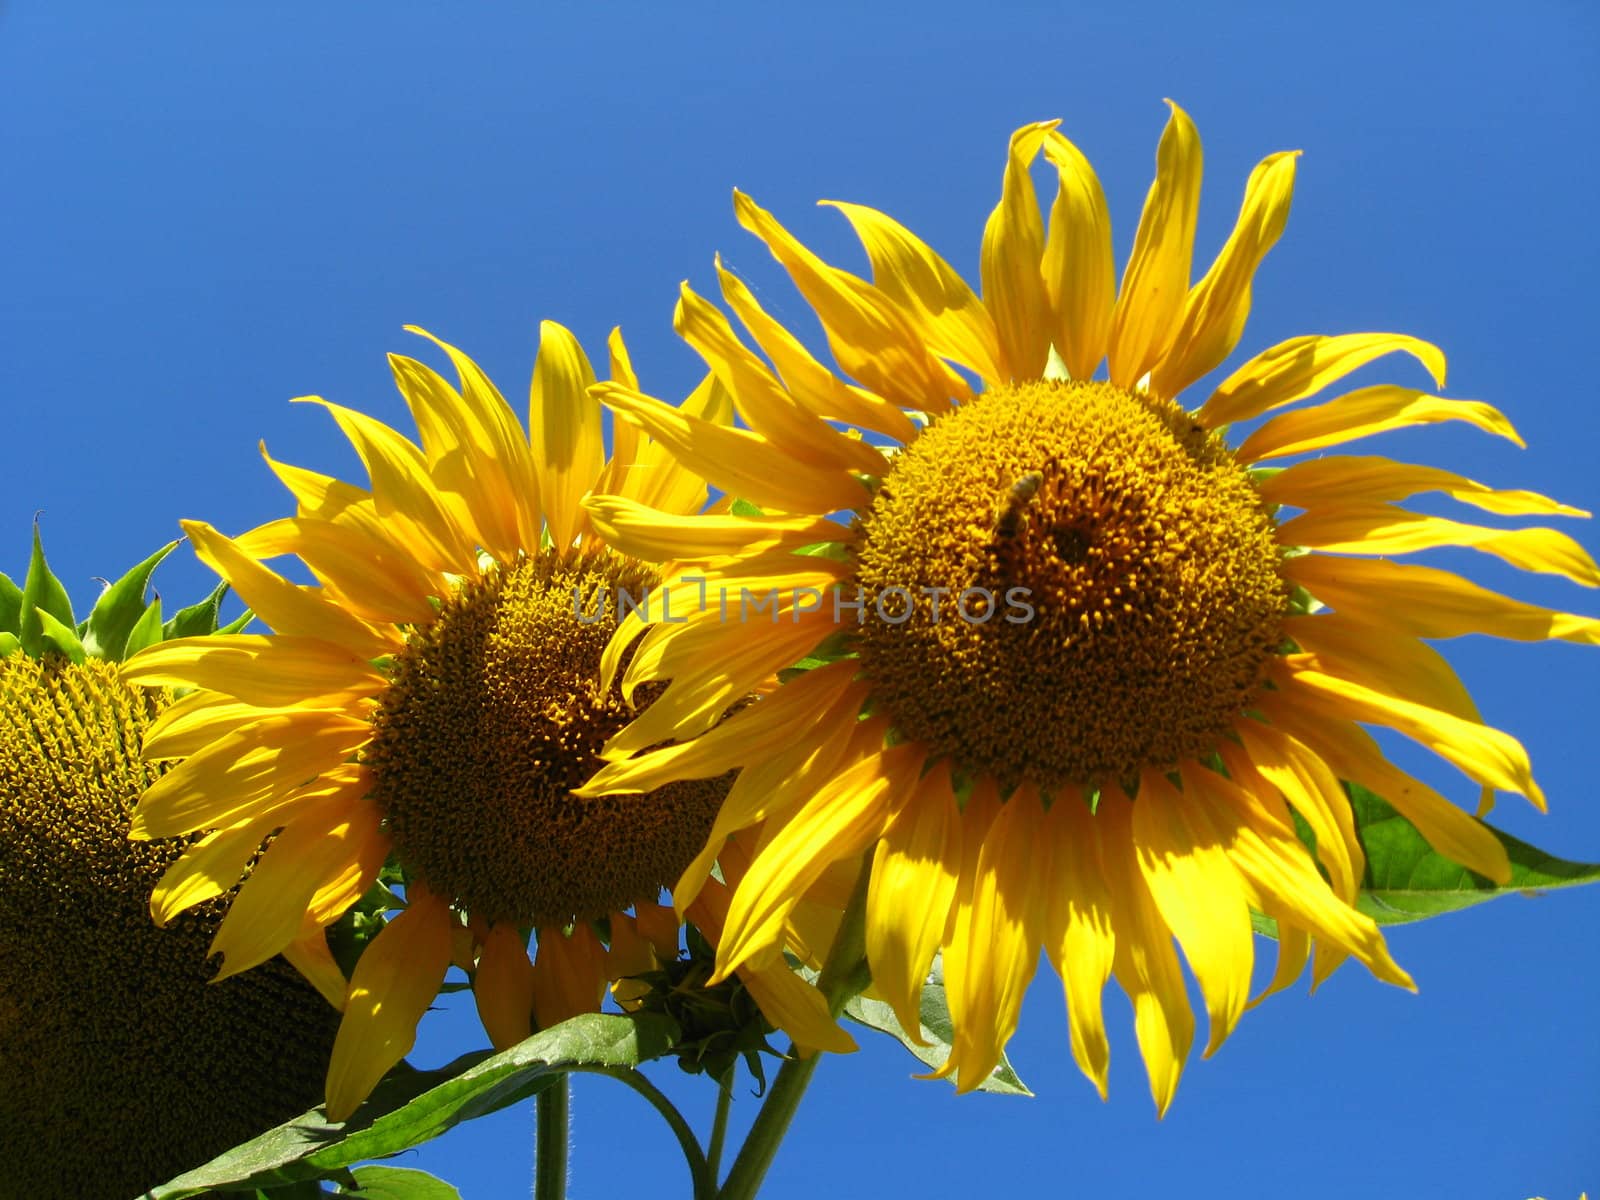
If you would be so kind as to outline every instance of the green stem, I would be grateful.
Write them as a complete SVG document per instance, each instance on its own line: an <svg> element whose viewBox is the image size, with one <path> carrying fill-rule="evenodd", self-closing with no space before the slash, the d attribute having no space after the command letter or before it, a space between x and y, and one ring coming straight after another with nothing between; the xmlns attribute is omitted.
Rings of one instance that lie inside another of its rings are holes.
<svg viewBox="0 0 1600 1200"><path fill-rule="evenodd" d="M679 1111L665 1095L640 1072L634 1068L593 1065L572 1066L571 1071L600 1075L615 1079L630 1087L646 1099L665 1120L679 1142L691 1174L694 1200L714 1200L716 1192L714 1171L710 1168L691 1127Z"/></svg>
<svg viewBox="0 0 1600 1200"><path fill-rule="evenodd" d="M569 1129L569 1083L564 1074L536 1095L536 1155L533 1200L566 1200Z"/></svg>
<svg viewBox="0 0 1600 1200"><path fill-rule="evenodd" d="M733 1072L729 1071L726 1080L720 1080L714 1118L706 1155L708 1175L714 1186L720 1172L721 1156L724 1148L732 1098Z"/></svg>
<svg viewBox="0 0 1600 1200"><path fill-rule="evenodd" d="M755 1197L791 1123L822 1055L815 1051L803 1057L792 1043L785 1059L716 1200L751 1200ZM871 860L864 863L832 947L816 983L835 1017L851 997L859 993L869 980L865 955L865 911Z"/></svg>

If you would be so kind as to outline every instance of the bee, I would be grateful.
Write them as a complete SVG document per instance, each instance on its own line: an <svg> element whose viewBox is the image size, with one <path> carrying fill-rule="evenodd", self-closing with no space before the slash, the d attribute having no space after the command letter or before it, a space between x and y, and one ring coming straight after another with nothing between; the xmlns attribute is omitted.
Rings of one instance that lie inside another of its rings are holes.
<svg viewBox="0 0 1600 1200"><path fill-rule="evenodd" d="M1043 474L1036 471L1025 474L1012 484L997 513L994 527L997 537L1008 539L1015 537L1026 517L1026 506L1034 498L1043 482Z"/></svg>

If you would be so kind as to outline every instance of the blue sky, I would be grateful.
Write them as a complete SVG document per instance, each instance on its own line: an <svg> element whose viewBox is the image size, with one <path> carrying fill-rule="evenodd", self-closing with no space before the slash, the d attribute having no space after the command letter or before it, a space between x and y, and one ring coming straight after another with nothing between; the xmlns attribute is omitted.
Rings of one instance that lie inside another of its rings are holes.
<svg viewBox="0 0 1600 1200"><path fill-rule="evenodd" d="M852 199L892 212L975 280L980 228L997 196L1006 135L1022 122L1056 116L1101 173L1124 255L1150 175L1167 95L1186 105L1205 138L1207 166L1197 261L1206 262L1228 230L1250 166L1272 149L1304 149L1289 231L1260 274L1244 353L1297 333L1397 329L1438 341L1451 357L1450 395L1495 402L1528 439L1525 452L1469 431L1408 432L1370 450L1439 463L1499 486L1530 487L1599 510L1594 387L1582 365L1594 344L1597 170L1590 119L1600 92L1600 16L1583 3L1209 6L1129 4L1094 16L1067 5L723 5L47 5L21 0L0 12L0 264L0 373L6 468L0 472L0 569L20 577L36 509L56 568L79 600L194 516L233 533L284 513L285 500L255 451L348 474L355 464L324 414L285 402L309 391L402 422L383 354L420 348L400 326L420 323L475 355L516 404L525 390L539 318L567 323L596 355L620 322L648 387L676 397L701 371L669 329L678 281L710 289L716 249L802 330L805 308L731 214L730 188L741 186L836 262L861 262L846 224L813 200ZM1312 999L1301 988L1254 1011L1213 1061L1191 1063L1171 1115L1155 1121L1121 997L1112 1000L1112 1100L1103 1106L1070 1064L1059 991L1041 975L1011 1054L1037 1099L955 1098L945 1084L911 1082L912 1059L886 1041L824 1065L765 1193L773 1196L1042 1191L1051 1195L1571 1197L1600 1187L1599 888L1499 904L1391 933L1392 948L1422 987L1411 997L1347 967ZM1501 824L1563 856L1600 861L1600 805L1588 773L1600 689L1591 650L1470 641L1446 647L1489 719L1525 740L1552 805L1547 818L1505 800ZM574 1087L572 1196L681 1186L672 1141L635 1095L588 1078ZM459 1130L406 1160L452 1179L469 1199L527 1194L533 1119L521 1108ZM1445 556L1483 581L1545 604L1600 612L1600 596ZM426 1026L418 1058L437 1061L476 1044L473 1023L444 1012ZM711 1097L669 1065L656 1072L704 1126ZM157 580L177 600L208 586L184 553ZM1433 770L1429 780L1466 799L1458 776Z"/></svg>

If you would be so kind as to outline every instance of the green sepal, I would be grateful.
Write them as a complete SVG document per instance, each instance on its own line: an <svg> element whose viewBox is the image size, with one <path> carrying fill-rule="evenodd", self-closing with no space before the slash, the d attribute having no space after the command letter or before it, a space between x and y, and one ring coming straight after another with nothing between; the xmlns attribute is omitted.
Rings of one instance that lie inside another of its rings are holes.
<svg viewBox="0 0 1600 1200"><path fill-rule="evenodd" d="M732 502L730 508L731 514L738 517L754 517L763 515L763 510L752 502L742 498L735 498Z"/></svg>
<svg viewBox="0 0 1600 1200"><path fill-rule="evenodd" d="M52 651L62 655L77 664L82 664L86 658L85 648L79 638L76 630L71 626L63 623L43 608L36 608L34 612L40 628L38 637L39 655Z"/></svg>
<svg viewBox="0 0 1600 1200"><path fill-rule="evenodd" d="M46 650L40 612L48 614L59 625L72 631L74 620L70 600L64 587L48 567L43 550L38 521L34 520L33 545L27 574L22 591L18 633L24 652L36 657Z"/></svg>
<svg viewBox="0 0 1600 1200"><path fill-rule="evenodd" d="M23 598L22 590L5 573L0 573L0 633L18 634L20 630L20 617Z"/></svg>
<svg viewBox="0 0 1600 1200"><path fill-rule="evenodd" d="M0 631L0 659L5 658L21 650L21 642L15 634L5 631Z"/></svg>
<svg viewBox="0 0 1600 1200"><path fill-rule="evenodd" d="M129 632L123 648L123 659L130 658L142 650L161 642L163 632L161 598L156 594Z"/></svg>
<svg viewBox="0 0 1600 1200"><path fill-rule="evenodd" d="M105 589L87 618L82 644L87 654L116 662L123 660L131 632L149 609L145 598L151 573L179 544L173 540L138 564Z"/></svg>
<svg viewBox="0 0 1600 1200"><path fill-rule="evenodd" d="M499 1054L474 1051L435 1071L416 1071L403 1064L389 1074L346 1123L329 1123L320 1107L293 1119L148 1192L145 1200L178 1200L211 1192L246 1193L335 1176L360 1161L393 1155L437 1137L463 1121L483 1116L533 1097L571 1070L630 1068L670 1052L678 1034L674 1023L662 1017L586 1014L549 1028Z"/></svg>
<svg viewBox="0 0 1600 1200"><path fill-rule="evenodd" d="M226 625L219 627L213 631L219 635L229 635L241 632L255 617L253 610L247 608L241 615Z"/></svg>
<svg viewBox="0 0 1600 1200"><path fill-rule="evenodd" d="M845 1003L844 1015L857 1023L886 1033L898 1040L921 1062L933 1069L941 1068L948 1058L953 1044L954 1031L943 977L942 956L936 956L921 993L919 1016L921 1027L918 1033L926 1044L920 1045L908 1035L889 1004L859 994ZM976 1090L1005 1095L1030 1096L1034 1095L1018 1076L1007 1058L1003 1054L999 1066Z"/></svg>
<svg viewBox="0 0 1600 1200"><path fill-rule="evenodd" d="M228 589L227 582L220 582L204 600L181 609L163 625L160 640L164 641L184 637L210 635L218 630L221 602Z"/></svg>

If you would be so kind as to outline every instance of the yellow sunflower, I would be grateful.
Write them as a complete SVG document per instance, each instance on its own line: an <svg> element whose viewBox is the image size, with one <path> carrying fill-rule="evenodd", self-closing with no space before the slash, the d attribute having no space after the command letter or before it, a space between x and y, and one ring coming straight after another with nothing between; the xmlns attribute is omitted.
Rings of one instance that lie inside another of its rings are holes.
<svg viewBox="0 0 1600 1200"><path fill-rule="evenodd" d="M824 263L744 194L734 195L738 221L766 244L816 313L843 376L822 365L718 262L722 294L771 366L746 347L720 310L685 287L675 325L729 391L748 429L714 425L614 381L595 393L712 484L762 510L678 517L616 495L587 502L595 527L622 552L675 564L653 612L629 614L607 652L607 680L669 686L606 750L611 762L582 792L608 796L743 769L704 849L677 886L678 903L692 899L730 834L761 822L755 856L732 898L718 960L722 972L773 954L795 901L822 870L871 854L865 940L874 986L912 1030L930 960L941 948L956 1041L944 1073L971 1090L995 1069L1042 949L1064 981L1075 1059L1104 1095L1109 1061L1101 992L1113 975L1128 994L1158 1109L1168 1107L1194 1033L1174 938L1200 985L1215 1051L1250 1001L1253 908L1276 919L1282 940L1270 993L1297 978L1315 947L1315 981L1352 955L1383 980L1410 987L1373 922L1354 908L1365 862L1341 779L1381 793L1450 858L1501 882L1510 870L1503 847L1481 824L1388 761L1364 725L1416 739L1480 786L1542 800L1521 745L1482 721L1460 681L1425 640L1471 633L1596 643L1600 622L1519 603L1445 572L1388 558L1440 546L1470 546L1521 568L1600 586L1596 564L1567 536L1545 528L1495 529L1407 511L1397 501L1435 491L1498 515L1586 515L1526 491L1497 491L1446 470L1338 453L1267 472L1257 467L1404 426L1459 420L1517 441L1512 425L1490 406L1385 383L1280 413L1384 354L1409 353L1442 385L1445 356L1431 344L1392 332L1295 337L1245 362L1199 403L1178 398L1232 353L1250 311L1252 275L1287 220L1297 154L1273 153L1250 174L1237 224L1203 278L1190 282L1202 149L1192 121L1174 105L1133 247L1118 288L1106 200L1088 160L1048 121L1012 135L1000 200L983 233L981 300L944 260L887 215L837 203L867 248L872 282ZM1041 151L1060 178L1047 224L1038 208L1029 169ZM727 709L771 673L799 665L783 687L724 719ZM1225 427L1276 412L1235 447Z"/></svg>
<svg viewBox="0 0 1600 1200"><path fill-rule="evenodd" d="M250 968L338 918L367 893L390 856L404 870L406 904L364 951L351 980L327 1078L327 1114L343 1120L414 1043L415 1029L453 961L471 973L479 1015L496 1048L600 1004L607 981L651 968L649 953L676 954L677 919L655 901L703 843L727 783L693 781L622 799L573 797L570 790L593 773L599 748L631 715L617 694L596 685L601 653L617 623L607 597L645 594L655 572L606 548L580 504L592 486L681 514L705 506L705 485L676 466L660 443L619 425L608 460L590 363L569 331L545 322L534 371L528 432L483 372L461 351L439 342L459 374L458 388L417 360L391 355L392 373L420 431L420 447L375 419L320 399L356 449L371 479L367 489L267 459L297 501L297 514L230 539L200 521L183 523L198 553L275 632L175 641L137 655L125 672L131 680L203 689L177 702L153 726L143 748L150 759L182 759L144 794L132 824L135 839L210 831L166 873L150 902L157 923L230 889L270 837L212 942L224 978ZM819 995L777 960L751 985L770 1017L808 1047L848 1047ZM694 419L715 426L732 412L722 388L710 377L684 404ZM295 554L318 582L297 586L261 561ZM620 335L612 334L613 381L637 387Z"/></svg>
<svg viewBox="0 0 1600 1200"><path fill-rule="evenodd" d="M214 987L205 954L224 912L220 899L201 905L161 930L146 915L151 889L192 838L131 843L126 836L136 800L162 769L140 760L140 738L172 700L168 692L128 684L119 663L125 650L160 640L168 629L213 630L216 600L181 610L163 625L160 599L146 600L146 583L170 545L109 586L86 620L75 622L66 590L48 569L36 532L33 560L22 589L0 573L0 1082L0 1128L5 1130L0 1200L133 1196L297 1115L315 1102L339 1020L335 994L322 995L280 957ZM284 949L298 963L316 963L318 947L297 944Z"/></svg>

